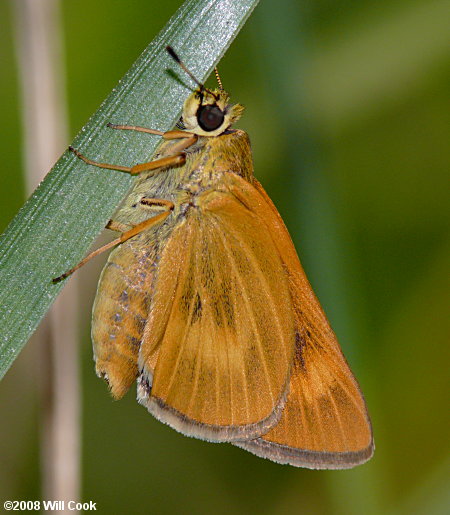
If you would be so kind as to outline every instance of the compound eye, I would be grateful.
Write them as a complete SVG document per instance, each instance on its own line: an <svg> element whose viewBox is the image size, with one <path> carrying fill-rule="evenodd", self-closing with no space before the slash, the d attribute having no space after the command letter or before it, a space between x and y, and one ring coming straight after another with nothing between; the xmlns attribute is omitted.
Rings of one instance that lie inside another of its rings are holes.
<svg viewBox="0 0 450 515"><path fill-rule="evenodd" d="M224 120L224 113L215 105L206 105L200 107L197 113L197 118L199 126L205 131L213 131L220 127Z"/></svg>

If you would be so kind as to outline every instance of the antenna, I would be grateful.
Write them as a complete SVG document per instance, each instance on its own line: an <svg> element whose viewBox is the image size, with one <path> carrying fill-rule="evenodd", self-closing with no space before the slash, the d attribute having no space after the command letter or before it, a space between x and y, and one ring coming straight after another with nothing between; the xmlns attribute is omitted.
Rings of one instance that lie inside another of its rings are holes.
<svg viewBox="0 0 450 515"><path fill-rule="evenodd" d="M220 90L222 90L223 92L223 87L222 83L217 67L215 67L214 70L217 81L219 85Z"/></svg>
<svg viewBox="0 0 450 515"><path fill-rule="evenodd" d="M176 53L172 47L168 45L166 49L169 54L180 66L190 77L202 90L205 89L204 85L197 79L181 60Z"/></svg>

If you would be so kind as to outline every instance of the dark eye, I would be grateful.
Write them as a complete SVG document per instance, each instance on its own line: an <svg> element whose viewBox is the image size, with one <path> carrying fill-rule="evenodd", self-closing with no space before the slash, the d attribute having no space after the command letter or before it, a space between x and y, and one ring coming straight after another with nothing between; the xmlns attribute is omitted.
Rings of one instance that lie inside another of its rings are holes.
<svg viewBox="0 0 450 515"><path fill-rule="evenodd" d="M205 131L213 131L221 126L224 120L224 115L220 108L215 105L206 105L200 107L197 113L197 119L200 127Z"/></svg>

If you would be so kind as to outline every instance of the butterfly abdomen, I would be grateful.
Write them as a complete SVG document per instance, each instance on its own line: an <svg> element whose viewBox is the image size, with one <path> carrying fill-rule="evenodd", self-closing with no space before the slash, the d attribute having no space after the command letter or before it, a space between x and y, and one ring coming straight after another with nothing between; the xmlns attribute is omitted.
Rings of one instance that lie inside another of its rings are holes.
<svg viewBox="0 0 450 515"><path fill-rule="evenodd" d="M135 381L138 374L137 360L143 332L148 315L153 276L153 268L148 266L148 260L153 262L155 258L155 248L150 246L145 249L145 254L131 243L127 242L112 252L102 273L94 305L92 319L92 336L97 374L105 378L110 386L112 394L115 398L121 398Z"/></svg>

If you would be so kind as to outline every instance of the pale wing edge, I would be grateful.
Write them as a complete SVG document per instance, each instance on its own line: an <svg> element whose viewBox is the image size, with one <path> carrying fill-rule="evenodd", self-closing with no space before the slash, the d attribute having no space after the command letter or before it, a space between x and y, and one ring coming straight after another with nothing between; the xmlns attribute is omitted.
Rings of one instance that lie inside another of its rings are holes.
<svg viewBox="0 0 450 515"><path fill-rule="evenodd" d="M375 449L373 438L368 447L357 451L337 452L315 451L304 449L296 448L285 445L274 443L259 438L251 441L233 442L234 445L247 451L259 457L265 458L280 464L287 464L293 466L318 470L331 469L329 470L349 469L362 464L369 460L372 456Z"/></svg>
<svg viewBox="0 0 450 515"><path fill-rule="evenodd" d="M151 389L142 374L138 380L137 395L138 402L145 407L157 420L168 425L172 428L186 436L197 438L210 442L220 443L221 442L232 442L244 440L252 440L267 433L271 429L279 422L284 408L289 390L289 377L283 393L274 409L267 417L255 423L242 425L229 425L225 426L201 423L188 417L174 408L168 405L161 399L150 394Z"/></svg>

